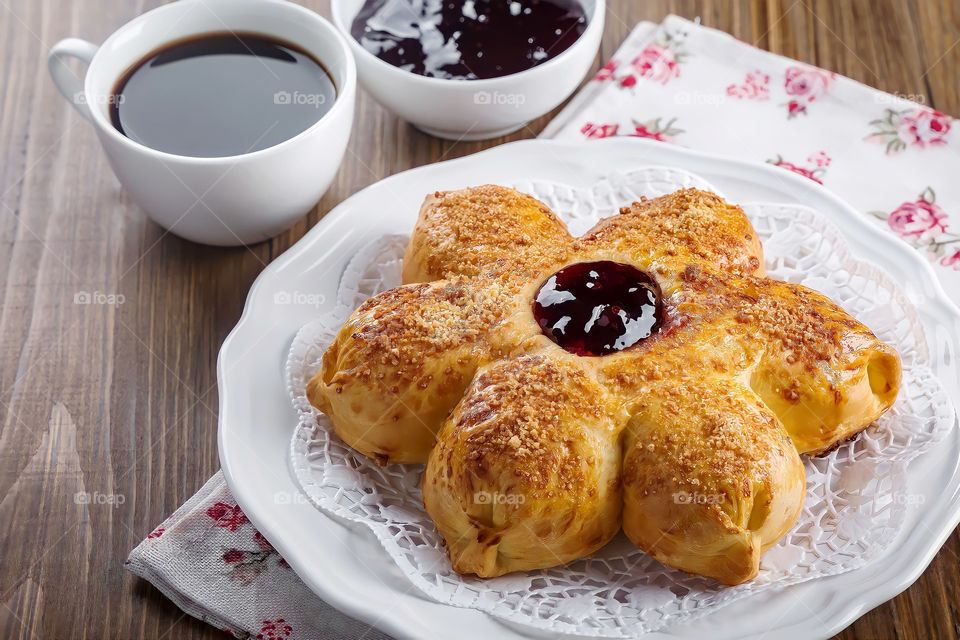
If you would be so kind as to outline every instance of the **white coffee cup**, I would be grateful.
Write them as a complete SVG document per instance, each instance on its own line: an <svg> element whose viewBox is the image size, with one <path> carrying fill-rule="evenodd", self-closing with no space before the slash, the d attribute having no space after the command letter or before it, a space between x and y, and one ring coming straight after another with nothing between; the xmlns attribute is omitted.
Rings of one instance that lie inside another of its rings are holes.
<svg viewBox="0 0 960 640"><path fill-rule="evenodd" d="M328 21L304 7L282 0L180 0L145 13L117 30L100 46L72 37L54 44L48 56L49 70L58 89L94 127L116 176L137 203L160 225L180 236L200 243L225 246L256 243L283 231L314 207L331 183L344 154L352 126L356 89L356 67L346 41ZM338 93L333 106L309 129L275 146L237 156L208 158L180 156L152 149L126 137L111 124L109 109L116 83L123 74L149 54L171 42L199 34L225 31L258 33L295 44L319 60L331 75ZM82 81L67 65L68 58L77 58L89 65Z"/></svg>

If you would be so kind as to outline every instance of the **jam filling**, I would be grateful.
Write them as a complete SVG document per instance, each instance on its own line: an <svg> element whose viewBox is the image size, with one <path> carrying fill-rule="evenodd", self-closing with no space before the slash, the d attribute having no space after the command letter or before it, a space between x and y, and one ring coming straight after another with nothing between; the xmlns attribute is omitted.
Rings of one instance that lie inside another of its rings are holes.
<svg viewBox="0 0 960 640"><path fill-rule="evenodd" d="M529 69L558 55L570 47L586 31L587 19L581 0L365 0L351 25L351 34L367 51L394 66L423 76L446 79L471 80L499 77Z"/></svg>
<svg viewBox="0 0 960 640"><path fill-rule="evenodd" d="M582 356L599 356L621 351L631 347L650 336L661 327L663 314L660 289L655 280L646 273L629 265L608 261L573 264L551 275L537 292L533 307L534 315L543 333L567 351Z"/></svg>

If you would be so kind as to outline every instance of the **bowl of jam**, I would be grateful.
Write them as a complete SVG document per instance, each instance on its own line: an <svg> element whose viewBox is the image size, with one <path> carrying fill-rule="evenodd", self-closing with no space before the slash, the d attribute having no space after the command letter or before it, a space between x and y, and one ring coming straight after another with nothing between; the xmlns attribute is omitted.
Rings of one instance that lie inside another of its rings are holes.
<svg viewBox="0 0 960 640"><path fill-rule="evenodd" d="M605 0L332 0L333 21L350 43L362 84L380 103L426 133L446 139L479 140L511 133L557 106L577 88L595 60L603 31Z"/></svg>

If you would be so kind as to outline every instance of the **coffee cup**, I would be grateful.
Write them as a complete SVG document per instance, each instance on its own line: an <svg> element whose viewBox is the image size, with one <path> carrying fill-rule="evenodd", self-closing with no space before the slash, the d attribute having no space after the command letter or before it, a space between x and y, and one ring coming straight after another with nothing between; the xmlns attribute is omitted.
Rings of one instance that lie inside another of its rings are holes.
<svg viewBox="0 0 960 640"><path fill-rule="evenodd" d="M334 178L344 154L352 126L357 81L355 64L345 39L326 19L303 7L284 0L180 0L145 13L118 29L100 46L75 38L62 39L49 50L48 67L56 86L79 113L91 123L119 181L135 201L159 225L180 236L199 243L224 246L250 244L265 240L289 227L315 206ZM336 88L334 103L314 124L292 137L267 148L225 157L197 157L170 153L150 147L123 134L111 120L111 103L119 99L116 93L117 82L148 55L172 43L207 33L257 33L294 45L318 61L328 73ZM87 65L82 79L67 63L73 57Z"/></svg>

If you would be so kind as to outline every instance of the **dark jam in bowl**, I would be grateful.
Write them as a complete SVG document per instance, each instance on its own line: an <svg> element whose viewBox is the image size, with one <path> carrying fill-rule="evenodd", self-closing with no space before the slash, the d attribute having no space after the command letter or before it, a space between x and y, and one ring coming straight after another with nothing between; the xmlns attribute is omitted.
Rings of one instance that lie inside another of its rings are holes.
<svg viewBox="0 0 960 640"><path fill-rule="evenodd" d="M587 19L579 0L366 0L352 23L351 34L367 51L394 66L421 75L438 78L467 80L493 78L524 71L560 54L572 45L586 29Z"/></svg>
<svg viewBox="0 0 960 640"><path fill-rule="evenodd" d="M629 348L650 336L660 328L663 314L660 288L648 274L629 265L608 261L573 264L551 275L537 292L533 307L534 315L543 332L565 350L580 356L601 356Z"/></svg>

